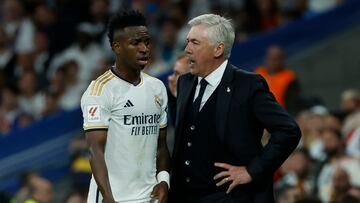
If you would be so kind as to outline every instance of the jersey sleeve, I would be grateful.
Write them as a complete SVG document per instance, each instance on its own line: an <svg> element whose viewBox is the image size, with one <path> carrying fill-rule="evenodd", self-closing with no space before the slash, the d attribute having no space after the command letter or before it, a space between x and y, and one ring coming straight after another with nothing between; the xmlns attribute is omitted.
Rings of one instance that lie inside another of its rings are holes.
<svg viewBox="0 0 360 203"><path fill-rule="evenodd" d="M84 94L81 100L81 106L83 118L83 128L85 131L100 130L107 130L109 125L110 115L111 117L110 101L110 97L106 95L105 91L104 91L99 95L94 95L90 94L89 90L93 84L91 84L88 89Z"/></svg>
<svg viewBox="0 0 360 203"><path fill-rule="evenodd" d="M161 89L162 89L161 93L162 101L163 101L161 107L160 124L160 128L164 128L167 127L167 120L168 104L168 98L166 89L163 83L161 83Z"/></svg>

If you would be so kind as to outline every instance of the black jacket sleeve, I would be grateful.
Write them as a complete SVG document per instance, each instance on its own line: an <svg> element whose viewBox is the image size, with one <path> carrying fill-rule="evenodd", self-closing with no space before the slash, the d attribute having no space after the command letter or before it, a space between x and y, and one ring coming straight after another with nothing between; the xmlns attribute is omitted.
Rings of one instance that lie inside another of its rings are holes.
<svg viewBox="0 0 360 203"><path fill-rule="evenodd" d="M263 178L269 178L281 165L297 146L301 137L300 129L292 117L279 105L270 91L266 82L261 76L255 74L251 87L252 87L250 100L251 106L251 111L256 120L270 133L270 139L268 143L264 148L261 154L251 161L247 168L254 181L260 180Z"/></svg>

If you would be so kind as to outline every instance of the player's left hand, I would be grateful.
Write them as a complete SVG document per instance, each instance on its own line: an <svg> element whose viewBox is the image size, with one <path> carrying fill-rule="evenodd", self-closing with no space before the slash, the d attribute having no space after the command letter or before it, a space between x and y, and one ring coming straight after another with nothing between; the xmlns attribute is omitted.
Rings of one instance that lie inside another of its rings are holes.
<svg viewBox="0 0 360 203"><path fill-rule="evenodd" d="M230 183L226 193L230 193L236 185L244 184L248 183L252 181L252 178L244 166L234 166L229 164L223 163L217 163L219 162L215 163L215 166L218 167L225 169L225 171L223 171L214 176L214 180L221 179L221 180L215 185L220 186L226 183Z"/></svg>
<svg viewBox="0 0 360 203"><path fill-rule="evenodd" d="M164 181L161 182L154 186L152 193L151 192L151 197L154 198L158 199L158 203L165 203L167 202L168 192L168 186L166 182Z"/></svg>

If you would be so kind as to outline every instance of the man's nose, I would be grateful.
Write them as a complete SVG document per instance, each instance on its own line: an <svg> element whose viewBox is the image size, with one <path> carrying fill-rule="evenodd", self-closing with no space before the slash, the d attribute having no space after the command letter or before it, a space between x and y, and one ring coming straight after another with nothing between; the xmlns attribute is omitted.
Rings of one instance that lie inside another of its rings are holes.
<svg viewBox="0 0 360 203"><path fill-rule="evenodd" d="M185 52L188 54L191 54L192 53L191 49L189 45L189 43L188 43L185 48Z"/></svg>
<svg viewBox="0 0 360 203"><path fill-rule="evenodd" d="M149 51L149 47L143 42L141 43L139 43L139 51L142 52L148 52Z"/></svg>

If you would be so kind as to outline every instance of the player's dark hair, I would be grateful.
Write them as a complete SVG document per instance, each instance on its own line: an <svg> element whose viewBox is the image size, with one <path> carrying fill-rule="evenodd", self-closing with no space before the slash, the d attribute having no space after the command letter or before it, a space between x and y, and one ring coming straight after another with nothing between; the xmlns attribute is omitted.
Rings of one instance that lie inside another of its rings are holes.
<svg viewBox="0 0 360 203"><path fill-rule="evenodd" d="M108 36L110 44L111 45L112 45L114 34L115 31L131 26L146 26L146 20L144 15L138 11L132 10L123 10L111 17L111 19L108 24Z"/></svg>

